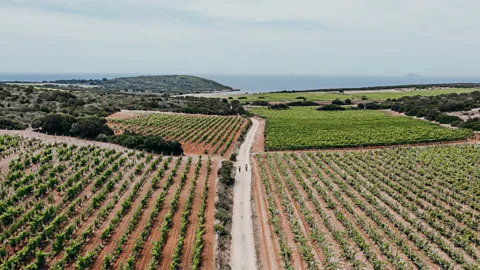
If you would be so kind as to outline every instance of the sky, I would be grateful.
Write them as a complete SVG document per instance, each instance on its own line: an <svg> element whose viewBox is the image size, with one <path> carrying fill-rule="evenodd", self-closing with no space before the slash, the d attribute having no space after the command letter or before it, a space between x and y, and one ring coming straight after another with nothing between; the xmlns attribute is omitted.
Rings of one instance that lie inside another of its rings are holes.
<svg viewBox="0 0 480 270"><path fill-rule="evenodd" d="M239 0L0 0L0 72L79 73L190 74L291 74L328 75L403 75L410 73L431 76L480 76L480 20L478 16L480 1L474 0Z"/></svg>

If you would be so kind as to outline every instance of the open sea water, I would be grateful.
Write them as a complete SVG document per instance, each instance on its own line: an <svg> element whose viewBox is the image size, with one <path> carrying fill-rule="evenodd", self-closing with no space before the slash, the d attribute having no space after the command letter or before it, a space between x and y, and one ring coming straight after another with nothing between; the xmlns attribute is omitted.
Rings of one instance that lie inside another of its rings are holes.
<svg viewBox="0 0 480 270"><path fill-rule="evenodd" d="M246 92L251 93L255 93L270 92L286 90L306 90L336 88L350 88L380 86L420 84L455 83L480 83L480 77L436 77L414 76L331 76L309 75L225 75L203 74L194 74L194 75L210 79L231 87L235 89L240 89L242 93ZM0 81L27 81L36 82L49 81L63 79L97 79L106 78L110 79L114 78L132 76L138 76L143 74L115 74L61 73L57 74L53 73L0 73Z"/></svg>

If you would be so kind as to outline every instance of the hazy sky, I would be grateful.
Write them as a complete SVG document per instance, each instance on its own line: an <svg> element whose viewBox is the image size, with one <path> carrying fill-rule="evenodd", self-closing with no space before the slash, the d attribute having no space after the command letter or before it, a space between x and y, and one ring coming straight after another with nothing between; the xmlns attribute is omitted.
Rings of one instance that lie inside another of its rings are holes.
<svg viewBox="0 0 480 270"><path fill-rule="evenodd" d="M410 72L427 75L480 76L480 0L253 0L15 0L0 0L0 72L75 72L98 73L141 73L164 74L170 73L263 74L376 75L403 75Z"/></svg>

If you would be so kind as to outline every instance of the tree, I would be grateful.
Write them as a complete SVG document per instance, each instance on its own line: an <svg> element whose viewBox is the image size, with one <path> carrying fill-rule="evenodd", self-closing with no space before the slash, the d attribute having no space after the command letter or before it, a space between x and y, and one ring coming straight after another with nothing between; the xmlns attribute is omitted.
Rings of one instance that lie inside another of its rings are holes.
<svg viewBox="0 0 480 270"><path fill-rule="evenodd" d="M347 99L344 101L345 105L351 105L352 103L351 99Z"/></svg>
<svg viewBox="0 0 480 270"><path fill-rule="evenodd" d="M106 125L106 119L95 116L85 117L80 119L72 125L70 132L72 135L84 138L92 139L96 138L100 134L113 135L113 131Z"/></svg>
<svg viewBox="0 0 480 270"><path fill-rule="evenodd" d="M26 127L22 124L16 121L7 119L0 118L0 129L11 129L20 130L25 128Z"/></svg>
<svg viewBox="0 0 480 270"><path fill-rule="evenodd" d="M40 118L35 119L32 123L32 127L49 133L64 134L68 134L72 126L77 120L72 116L64 114L50 114Z"/></svg>
<svg viewBox="0 0 480 270"><path fill-rule="evenodd" d="M245 112L243 107L240 101L236 100L232 100L231 102L231 106L232 110L234 113L243 114Z"/></svg>

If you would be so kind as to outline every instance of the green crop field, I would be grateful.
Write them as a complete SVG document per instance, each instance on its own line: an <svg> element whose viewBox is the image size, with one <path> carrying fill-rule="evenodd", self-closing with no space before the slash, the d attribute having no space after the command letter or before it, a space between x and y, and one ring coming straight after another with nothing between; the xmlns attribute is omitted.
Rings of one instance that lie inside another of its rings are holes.
<svg viewBox="0 0 480 270"><path fill-rule="evenodd" d="M389 145L413 143L442 141L466 139L472 132L463 128L455 130L444 128L432 123L403 116L390 116L381 111L358 110L336 111L318 111L311 107L302 107L282 111L263 108L253 108L252 112L266 118L265 145L265 150L281 150L316 149L338 147L352 147L372 145Z"/></svg>
<svg viewBox="0 0 480 270"><path fill-rule="evenodd" d="M297 269L306 264L312 269L355 269L359 264L361 269L478 269L479 218L480 162L480 148L476 145L457 145L453 146L405 147L367 151L280 153L260 153L253 157L258 167L259 175L255 180L259 185L267 201L268 224L271 224L271 234L282 249L271 249L283 269ZM313 255L319 249L325 256L323 261ZM294 254L289 257L283 254ZM306 229L302 230L303 223Z"/></svg>
<svg viewBox="0 0 480 270"><path fill-rule="evenodd" d="M364 95L369 100L382 100L398 98L405 96L416 96L414 95L431 96L452 93L464 93L476 91L480 89L468 88L450 88L448 89L418 90L414 91L394 92L390 92L380 91L376 92L347 94L322 92L306 92L284 93L266 93L242 95L230 95L235 99L241 97L245 97L246 99L241 98L240 101L245 102L249 101L250 102L260 100L272 102L298 101L302 96L308 100L317 101L329 101L337 99L346 100L344 99L361 100Z"/></svg>
<svg viewBox="0 0 480 270"><path fill-rule="evenodd" d="M213 235L214 219L207 216L209 209L213 210L215 201L210 190L214 190L218 163L210 157L184 157L162 156L136 151L121 151L90 146L86 147L66 144L49 144L40 140L1 135L0 140L0 244L0 269L157 269L159 265L174 269L198 269L200 265L213 265Z"/></svg>

